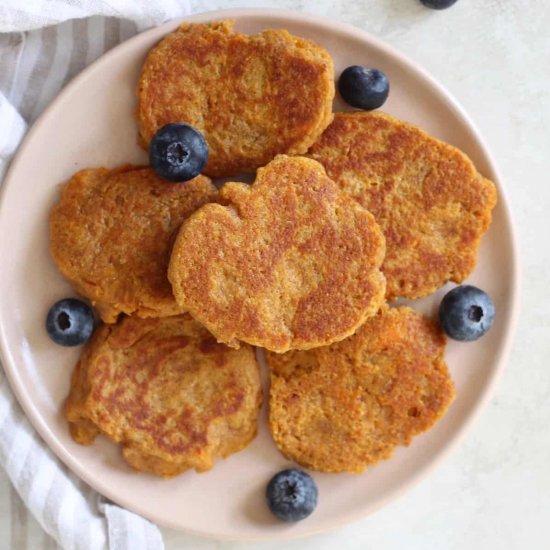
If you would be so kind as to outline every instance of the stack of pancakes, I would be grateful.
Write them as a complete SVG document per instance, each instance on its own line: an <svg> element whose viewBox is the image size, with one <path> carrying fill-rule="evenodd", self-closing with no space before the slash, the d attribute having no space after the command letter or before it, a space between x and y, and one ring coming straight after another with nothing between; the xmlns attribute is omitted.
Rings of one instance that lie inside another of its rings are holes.
<svg viewBox="0 0 550 550"><path fill-rule="evenodd" d="M137 87L139 139L145 148L158 128L169 122L185 122L202 131L210 148L205 174L181 185L163 181L148 167L97 168L80 171L69 180L50 216L51 251L56 264L78 294L92 301L103 321L84 350L74 372L65 412L75 441L89 445L99 432L122 444L124 458L136 469L170 477L191 468L205 472L216 460L244 448L254 438L262 395L258 366L252 345L266 349L271 378L268 421L276 444L286 456L307 467L327 472L358 471L390 456L396 446L409 444L413 436L430 428L452 402L455 391L444 360L445 339L438 325L408 307L390 307L394 299L425 297L449 281L462 282L473 269L481 236L488 228L496 198L495 186L480 175L464 153L381 111L333 113L334 74L331 56L320 46L279 29L248 36L234 32L230 21L207 24L184 24L148 52ZM219 192L209 177L225 178L256 171L254 184L225 183Z"/></svg>

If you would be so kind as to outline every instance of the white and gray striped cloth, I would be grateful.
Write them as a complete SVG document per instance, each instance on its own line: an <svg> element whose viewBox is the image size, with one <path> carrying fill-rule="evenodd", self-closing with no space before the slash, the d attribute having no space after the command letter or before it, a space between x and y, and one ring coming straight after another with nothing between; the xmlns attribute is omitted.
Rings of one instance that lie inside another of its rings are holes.
<svg viewBox="0 0 550 550"><path fill-rule="evenodd" d="M106 51L143 29L189 13L188 0L3 0L0 4L0 183L9 163L27 129L69 80ZM141 517L108 502L70 472L45 445L28 422L16 401L0 367L0 462L21 498L44 529L64 549L93 550L108 548L116 550L158 550L164 547L158 528Z"/></svg>

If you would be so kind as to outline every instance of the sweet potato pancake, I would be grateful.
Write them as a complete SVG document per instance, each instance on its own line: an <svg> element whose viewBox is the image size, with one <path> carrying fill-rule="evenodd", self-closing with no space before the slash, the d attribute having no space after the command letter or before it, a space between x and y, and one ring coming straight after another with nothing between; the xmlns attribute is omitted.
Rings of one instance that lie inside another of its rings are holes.
<svg viewBox="0 0 550 550"><path fill-rule="evenodd" d="M161 179L149 168L125 166L112 170L101 168L83 170L75 174L63 189L60 202L53 208L50 217L51 254L60 271L72 284L76 292L90 300L106 323L115 322L119 313L134 314L143 317L153 317L177 314L181 311L174 300L171 287L166 275L173 235L186 217L199 207L217 197L217 190L208 178L200 176L184 184L172 184Z"/></svg>
<svg viewBox="0 0 550 550"><path fill-rule="evenodd" d="M454 388L444 361L445 338L438 325L409 308L386 309L365 322L353 336L336 344L307 351L294 351L283 354L267 353L267 361L272 374L269 407L269 424L275 442L284 455L306 467L326 472L359 472L380 460L389 458L396 446L409 444L413 436L429 429L444 413L454 398Z"/></svg>
<svg viewBox="0 0 550 550"><path fill-rule="evenodd" d="M70 424L72 437L80 444L91 444L97 434L102 433L122 445L124 458L136 469L169 478L193 467L198 473L210 469L218 457L225 457L246 447L255 435L261 397L259 370L253 349L246 345L234 351L219 343L202 327L186 315L151 319L125 317L117 325L104 325L97 329L91 341L85 348L73 374L70 395L65 407L65 415Z"/></svg>
<svg viewBox="0 0 550 550"><path fill-rule="evenodd" d="M374 315L384 301L385 281L379 269L384 256L384 238L372 215L344 193L327 177L321 165L310 159L282 155L258 171L254 184L226 183L220 192L220 204L208 204L196 211L182 226L174 244L168 272L178 304L212 332L219 341L236 348L241 341L279 352L295 349L307 349L340 340L351 334L370 316Z"/></svg>
<svg viewBox="0 0 550 550"><path fill-rule="evenodd" d="M208 24L184 24L168 35L150 51L144 63L137 89L138 103L137 115L142 143L147 146L155 132L166 123L181 122L192 125L204 135L209 147L209 158L204 173L213 177L233 176L243 172L252 172L269 162L279 153L304 154L331 121L334 92L333 62L327 51L311 41L291 35L286 30L269 30L250 36L234 32L232 20Z"/></svg>
<svg viewBox="0 0 550 550"><path fill-rule="evenodd" d="M307 155L324 165L329 176L345 191L373 214L385 234L387 245L386 257L382 268L387 280L387 296L390 300L397 297L416 298L430 294L450 280L461 283L474 268L480 239L490 224L492 210L496 203L496 190L494 184L479 174L470 160L459 150L430 136L421 130L382 112L336 113L334 120Z"/></svg>

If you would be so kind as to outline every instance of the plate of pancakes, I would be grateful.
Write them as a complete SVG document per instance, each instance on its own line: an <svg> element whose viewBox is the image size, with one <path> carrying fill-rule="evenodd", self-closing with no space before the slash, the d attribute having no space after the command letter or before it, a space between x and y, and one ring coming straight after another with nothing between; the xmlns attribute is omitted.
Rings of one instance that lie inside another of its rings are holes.
<svg viewBox="0 0 550 550"><path fill-rule="evenodd" d="M0 206L1 293L0 332L2 362L13 389L28 418L55 454L85 482L113 501L160 524L192 533L223 539L272 540L311 534L334 528L373 512L419 480L458 442L486 402L509 353L518 307L518 256L509 206L496 165L466 112L428 74L376 38L356 28L326 19L289 11L243 9L200 14L150 29L113 49L71 81L28 133L5 179ZM147 147L158 128L174 121L197 127L208 143L210 157L201 175L185 183L164 182L148 165ZM440 299L459 283L472 284L489 293L497 310L493 328L477 342L465 343L446 339L436 320ZM319 487L319 504L312 515L299 523L283 523L270 514L265 495L266 484L276 472L292 466L307 469ZM89 301L98 316L94 335L84 347L64 348L51 342L43 324L53 302L74 295ZM379 111L353 110L335 92L338 75L351 64L384 70L390 81L390 97Z"/></svg>

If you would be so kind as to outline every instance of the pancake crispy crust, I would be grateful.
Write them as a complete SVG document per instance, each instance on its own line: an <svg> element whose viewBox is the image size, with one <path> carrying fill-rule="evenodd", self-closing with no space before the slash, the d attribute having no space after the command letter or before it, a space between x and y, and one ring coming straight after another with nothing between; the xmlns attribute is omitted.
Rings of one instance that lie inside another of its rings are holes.
<svg viewBox="0 0 550 550"><path fill-rule="evenodd" d="M385 280L379 269L384 256L384 239L371 214L339 190L326 175L321 165L309 159L282 155L258 171L255 184L227 183L220 191L220 204L207 205L197 211L183 224L174 244L168 272L177 302L210 330L220 342L236 348L239 340L279 352L295 349L307 349L340 340L351 334L369 317L377 312L384 300Z"/></svg>
<svg viewBox="0 0 550 550"><path fill-rule="evenodd" d="M174 299L166 274L173 236L185 218L202 205L216 198L218 192L208 178L200 176L183 185L171 184L159 178L151 169L126 166L112 170L103 168L83 170L74 175L64 187L60 201L53 209L50 216L51 253L57 266L79 294L89 299L99 312L104 322L113 323L121 312L146 317L166 316L181 312Z"/></svg>
<svg viewBox="0 0 550 550"><path fill-rule="evenodd" d="M382 112L362 113L336 113L334 120L307 155L324 165L329 176L346 192L373 213L385 234L387 245L386 257L382 268L387 280L387 297L391 300L397 297L416 298L430 294L450 280L460 283L468 276L475 266L477 251L481 237L490 224L492 210L496 203L496 190L493 183L479 175L471 161L457 149L430 136L419 129Z"/></svg>
<svg viewBox="0 0 550 550"><path fill-rule="evenodd" d="M150 51L145 61L137 88L138 104L137 116L142 143L147 146L155 132L166 123L185 122L201 131L209 144L209 158L204 173L214 177L234 176L242 172L252 172L269 162L279 153L304 154L331 121L334 92L333 62L327 51L310 41L296 37L283 30L267 30L252 36L234 33L232 20L207 24L183 24Z"/></svg>
<svg viewBox="0 0 550 550"><path fill-rule="evenodd" d="M354 336L333 345L308 351L295 351L280 355L268 353L267 358L271 373L269 425L276 444L284 455L306 467L325 472L361 472L369 465L390 457L396 445L409 445L413 436L429 429L444 413L454 398L454 388L444 361L445 338L436 324L408 307L384 310L366 322Z"/></svg>
<svg viewBox="0 0 550 550"><path fill-rule="evenodd" d="M193 467L198 473L211 469L217 457L225 457L246 447L255 435L261 398L259 370L253 349L246 345L234 351L219 343L199 324L186 315L153 319L123 318L117 325L104 325L97 329L91 341L85 348L72 377L71 392L65 407L65 416L69 422L73 439L82 444L91 444L97 434L103 433L114 441L122 444L124 458L136 469L169 478Z"/></svg>

